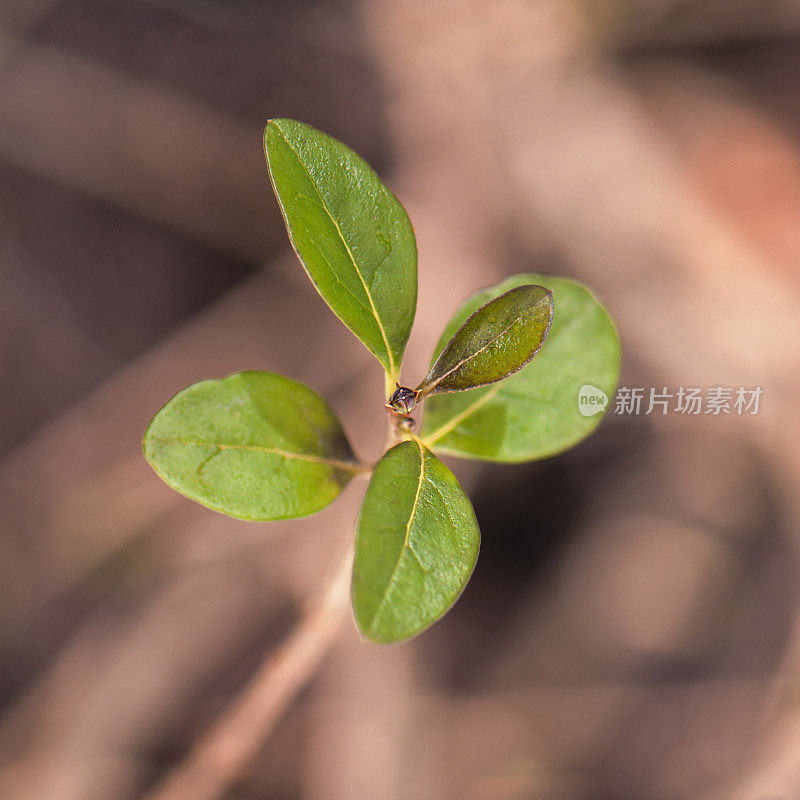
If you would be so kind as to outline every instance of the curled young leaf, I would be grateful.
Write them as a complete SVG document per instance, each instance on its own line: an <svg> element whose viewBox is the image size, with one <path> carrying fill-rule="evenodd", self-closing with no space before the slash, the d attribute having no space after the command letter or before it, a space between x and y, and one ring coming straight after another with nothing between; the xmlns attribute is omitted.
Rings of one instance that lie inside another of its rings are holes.
<svg viewBox="0 0 800 800"><path fill-rule="evenodd" d="M146 431L143 444L145 457L160 477L173 488L192 499L222 513L248 520L274 520L303 516L319 511L335 499L353 475L361 470L338 419L326 402L308 386L271 372L243 372L218 380L207 380L190 386L177 394L156 414Z"/></svg>
<svg viewBox="0 0 800 800"><path fill-rule="evenodd" d="M557 307L546 347L532 362L506 380L494 385L470 391L433 397L427 403L421 434L424 442L435 450L462 457L504 462L519 462L549 457L573 446L596 428L615 389L620 368L620 344L615 326L604 308L585 287L573 281L534 274L523 274L512 277L496 286L482 290L469 297L447 325L436 350L443 348L454 332L474 311L493 297L501 296L515 286L538 283L552 290L557 298ZM597 401L597 405L583 406L581 398L588 394Z"/></svg>
<svg viewBox="0 0 800 800"><path fill-rule="evenodd" d="M353 608L358 626L367 638L381 643L397 642L416 635L443 616L455 602L471 576L479 551L480 533L472 506L450 470L429 451L414 441L405 441L390 449L376 465L364 501L358 523L352 589Z"/></svg>
<svg viewBox="0 0 800 800"><path fill-rule="evenodd" d="M548 335L553 315L553 296L551 291L540 285L522 285L492 299L473 313L454 334L443 349L418 389L420 396L473 389L500 381L522 368L538 353Z"/></svg>
<svg viewBox="0 0 800 800"><path fill-rule="evenodd" d="M415 315L417 294L417 251L413 228L402 205L361 157L337 140L308 125L288 119L270 119L264 133L265 152L271 181L285 220L291 242L311 280L329 307L380 361L391 378L396 378Z"/></svg>

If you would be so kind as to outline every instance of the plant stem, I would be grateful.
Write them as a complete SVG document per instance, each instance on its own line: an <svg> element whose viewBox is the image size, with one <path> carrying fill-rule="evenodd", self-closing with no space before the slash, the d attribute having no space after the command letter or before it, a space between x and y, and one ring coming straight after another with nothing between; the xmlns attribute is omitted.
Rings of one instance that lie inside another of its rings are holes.
<svg viewBox="0 0 800 800"><path fill-rule="evenodd" d="M385 372L385 392L387 402L395 390L397 381L399 376L395 374L390 374L389 372Z"/></svg>
<svg viewBox="0 0 800 800"><path fill-rule="evenodd" d="M308 611L278 650L270 654L237 699L218 722L194 746L187 757L146 800L216 800L239 778L258 752L271 730L300 690L312 676L321 660L334 641L348 603L353 556L352 540L327 586L315 606Z"/></svg>

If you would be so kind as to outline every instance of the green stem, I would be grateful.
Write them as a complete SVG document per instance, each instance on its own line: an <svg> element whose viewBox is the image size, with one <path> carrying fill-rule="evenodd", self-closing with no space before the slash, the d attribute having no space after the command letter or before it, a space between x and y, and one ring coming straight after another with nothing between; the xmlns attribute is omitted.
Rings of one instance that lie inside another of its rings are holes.
<svg viewBox="0 0 800 800"><path fill-rule="evenodd" d="M399 376L395 373L389 373L388 370L385 374L385 396L387 402L395 390L398 379Z"/></svg>

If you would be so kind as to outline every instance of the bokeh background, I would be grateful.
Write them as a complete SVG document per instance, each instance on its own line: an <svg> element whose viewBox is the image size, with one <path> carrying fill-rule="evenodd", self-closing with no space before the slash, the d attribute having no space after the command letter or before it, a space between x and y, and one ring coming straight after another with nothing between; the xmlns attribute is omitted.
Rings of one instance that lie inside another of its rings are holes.
<svg viewBox="0 0 800 800"><path fill-rule="evenodd" d="M619 322L624 351L623 386L762 386L757 416L610 415L595 435L567 455L520 467L450 462L474 502L483 533L482 555L469 588L447 618L410 644L387 648L360 642L349 617L331 652L225 800L529 800L794 800L800 796L800 642L797 545L800 532L800 2L783 0L0 0L0 796L5 800L132 800L146 796L229 705L314 596L348 535L364 485L355 483L322 515L285 524L241 524L194 505L163 486L141 458L140 435L153 412L186 383L246 368L281 370L328 396L363 457L375 458L383 441L382 378L373 359L323 305L291 253L264 167L261 134L267 116L302 118L345 141L373 163L409 210L420 244L420 304L403 374L416 382L445 321L465 294L519 271L568 275L592 286Z"/></svg>

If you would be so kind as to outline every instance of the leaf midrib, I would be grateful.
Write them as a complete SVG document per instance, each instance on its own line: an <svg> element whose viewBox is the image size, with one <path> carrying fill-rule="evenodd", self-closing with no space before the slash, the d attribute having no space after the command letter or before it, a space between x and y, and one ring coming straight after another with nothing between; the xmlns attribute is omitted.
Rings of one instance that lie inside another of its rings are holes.
<svg viewBox="0 0 800 800"><path fill-rule="evenodd" d="M495 397L502 387L503 383L498 383L460 412L454 416L443 425L428 436L422 439L429 448L452 430L459 424L487 402Z"/></svg>
<svg viewBox="0 0 800 800"><path fill-rule="evenodd" d="M470 355L464 358L430 385L430 387L426 393L427 395L447 377L473 359L503 336L517 324L523 320L526 314L540 305L541 300L521 313L508 326ZM544 342L540 342L538 347L527 361L515 370L517 371L527 364L536 354ZM467 320L461 327L463 328L469 320ZM472 388L479 388L479 384ZM458 336L458 330L454 336Z"/></svg>
<svg viewBox="0 0 800 800"><path fill-rule="evenodd" d="M410 541L411 530L418 505L425 474L424 465L424 452L421 444L415 441L419 450L420 462L418 484L406 527L405 536L396 563L388 580L386 588L375 612L369 631L369 635L374 635L384 606L388 600L395 583L396 573L407 550L413 553Z"/></svg>
<svg viewBox="0 0 800 800"><path fill-rule="evenodd" d="M166 444L176 444L185 446L208 447L227 450L255 452L276 455L286 458L316 463L357 473L363 470L361 465L355 462L345 461L289 451L278 448L261 445L253 445L220 443L196 439L184 439L177 437L168 437L170 438L151 436L150 441Z"/></svg>
<svg viewBox="0 0 800 800"><path fill-rule="evenodd" d="M273 122L287 146L291 150L299 164L308 177L318 197L322 207L335 228L357 274L362 285L383 340L389 362L390 373L393 377L397 371L392 351L380 316L375 305L370 289L361 272L354 256L337 221L328 207L318 187L316 182L297 151L288 139L286 134L277 122Z"/></svg>

